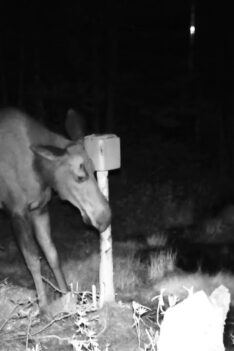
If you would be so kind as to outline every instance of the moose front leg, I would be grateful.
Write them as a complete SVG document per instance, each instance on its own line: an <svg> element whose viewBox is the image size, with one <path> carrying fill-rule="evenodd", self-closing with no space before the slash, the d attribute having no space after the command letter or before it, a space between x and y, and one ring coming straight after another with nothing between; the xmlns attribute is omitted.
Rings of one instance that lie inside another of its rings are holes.
<svg viewBox="0 0 234 351"><path fill-rule="evenodd" d="M53 242L51 238L50 227L50 220L48 210L46 206L42 209L36 209L31 212L32 222L34 226L36 238L42 249L47 260L47 261L51 268L53 272L59 287L63 291L68 291L66 282L63 273L61 269L57 251Z"/></svg>
<svg viewBox="0 0 234 351"><path fill-rule="evenodd" d="M43 310L47 304L47 300L44 286L41 275L41 266L39 254L37 244L34 239L32 227L31 222L28 215L23 215L15 214L12 218L13 227L15 235L23 255L26 262L28 268L32 275L36 289L38 297L39 307Z"/></svg>

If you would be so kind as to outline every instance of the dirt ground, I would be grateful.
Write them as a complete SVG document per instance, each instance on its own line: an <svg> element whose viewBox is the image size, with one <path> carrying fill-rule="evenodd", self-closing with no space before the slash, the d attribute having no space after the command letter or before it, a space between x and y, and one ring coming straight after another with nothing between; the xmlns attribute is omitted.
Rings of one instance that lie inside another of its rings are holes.
<svg viewBox="0 0 234 351"><path fill-rule="evenodd" d="M14 240L9 219L5 214L1 212L0 219L1 236L0 241L0 286L0 297L6 299L0 301L1 310L4 304L8 316L0 321L0 350L6 351L17 350L25 350L27 345L29 351L52 350L81 350L77 340L73 337L77 335L78 323L72 312L63 318L53 321L39 316L34 304L33 310L28 305L28 297L32 300L35 298L33 282ZM83 224L79 212L67 203L62 202L55 196L50 204L52 236L60 255L65 276L68 282L79 282L79 291L91 291L92 283L98 286L99 240L98 234L93 228L88 228ZM148 295L152 297L152 286L148 285L143 290L131 295L121 292L117 297L117 303L106 307L101 311L88 311L87 321L96 334L85 336L86 341L89 337L92 343L87 346L88 350L132 351L139 350L139 346L137 334L133 319L132 300ZM233 317L231 312L226 328L227 350L234 350L231 344L230 339ZM52 275L42 255L42 273L50 282L55 283ZM123 232L118 233L115 224L113 233L114 245L119 239L123 240ZM11 296L3 294L1 288L5 283L8 289L12 283ZM57 295L51 287L46 284L48 296L53 300ZM149 341L144 333L144 328L141 334L141 347ZM118 193L118 188L111 188L111 195L115 200ZM147 321L148 327L157 332L155 323ZM99 344L99 349L95 347L95 341ZM136 235L135 240L139 243L139 239ZM86 317L80 315L81 320ZM73 347L70 341L73 340ZM118 302L123 299L123 303Z"/></svg>

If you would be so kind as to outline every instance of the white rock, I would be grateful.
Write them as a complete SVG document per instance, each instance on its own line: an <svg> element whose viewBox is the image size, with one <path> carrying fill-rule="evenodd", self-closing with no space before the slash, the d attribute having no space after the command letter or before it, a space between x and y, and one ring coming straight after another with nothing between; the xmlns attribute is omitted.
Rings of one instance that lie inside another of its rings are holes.
<svg viewBox="0 0 234 351"><path fill-rule="evenodd" d="M224 351L223 338L224 326L230 303L230 292L223 286L221 286L214 291L209 298L204 291L199 291L190 296L180 303L166 311L161 327L158 343L158 351Z"/></svg>

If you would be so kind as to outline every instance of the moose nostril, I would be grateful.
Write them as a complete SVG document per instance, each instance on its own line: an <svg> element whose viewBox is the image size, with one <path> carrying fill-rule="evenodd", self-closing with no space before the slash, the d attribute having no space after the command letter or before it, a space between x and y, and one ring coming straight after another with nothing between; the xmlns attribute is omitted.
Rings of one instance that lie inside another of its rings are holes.
<svg viewBox="0 0 234 351"><path fill-rule="evenodd" d="M110 225L111 221L111 211L109 206L106 206L103 210L95 214L97 215L93 217L93 216L90 217L87 213L83 211L81 212L83 220L83 221L86 225L90 225L95 227L100 233L106 230L106 228Z"/></svg>
<svg viewBox="0 0 234 351"><path fill-rule="evenodd" d="M105 231L110 224L111 222L111 212L109 208L108 210L104 211L97 221L97 222L96 226L99 231L101 232Z"/></svg>
<svg viewBox="0 0 234 351"><path fill-rule="evenodd" d="M97 224L97 228L100 233L104 232L108 227L110 225L106 223L99 223L101 224Z"/></svg>
<svg viewBox="0 0 234 351"><path fill-rule="evenodd" d="M85 214L82 214L82 216L83 220L86 225L92 225L90 218Z"/></svg>

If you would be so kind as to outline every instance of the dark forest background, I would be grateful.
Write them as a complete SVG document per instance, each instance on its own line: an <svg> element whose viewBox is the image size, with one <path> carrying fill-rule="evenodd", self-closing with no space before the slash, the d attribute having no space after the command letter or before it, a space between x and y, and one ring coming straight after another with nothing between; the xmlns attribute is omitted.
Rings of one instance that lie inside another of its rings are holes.
<svg viewBox="0 0 234 351"><path fill-rule="evenodd" d="M234 169L233 83L233 49L231 12L226 2L221 4L213 1L134 1L123 0L113 1L76 1L65 2L21 1L17 2L0 1L0 106L18 106L28 111L57 131L62 130L66 110L72 106L85 116L87 132L115 132L125 140L137 140L153 135L162 139L179 141L201 153L209 154L209 159L215 162L220 170L233 174ZM190 41L189 30L192 4L195 6L196 33L193 48Z"/></svg>

